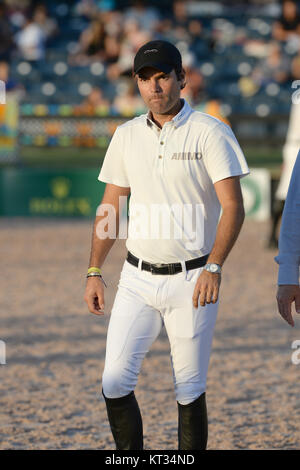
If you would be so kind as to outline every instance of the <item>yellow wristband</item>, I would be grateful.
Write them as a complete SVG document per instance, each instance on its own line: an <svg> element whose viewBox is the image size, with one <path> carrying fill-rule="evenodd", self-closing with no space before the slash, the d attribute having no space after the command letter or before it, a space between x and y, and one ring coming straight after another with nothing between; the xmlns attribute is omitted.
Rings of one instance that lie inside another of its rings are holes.
<svg viewBox="0 0 300 470"><path fill-rule="evenodd" d="M101 272L100 268L96 267L90 267L87 272L88 272L88 274L92 272L97 272L101 274Z"/></svg>

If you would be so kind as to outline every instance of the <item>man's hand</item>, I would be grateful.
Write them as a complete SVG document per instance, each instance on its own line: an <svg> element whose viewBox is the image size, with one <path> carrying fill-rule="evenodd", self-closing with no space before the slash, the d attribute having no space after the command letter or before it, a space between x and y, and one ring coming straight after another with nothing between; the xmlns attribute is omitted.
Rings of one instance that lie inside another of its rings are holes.
<svg viewBox="0 0 300 470"><path fill-rule="evenodd" d="M283 318L285 320L294 328L294 322L291 311L291 305L295 300L295 308L298 314L300 311L300 287L297 285L279 285L277 291L276 300L277 298L278 309L280 314Z"/></svg>
<svg viewBox="0 0 300 470"><path fill-rule="evenodd" d="M193 299L193 304L196 309L198 306L198 297L201 306L205 306L206 303L216 303L218 299L220 283L221 283L221 273L210 273L204 269L201 273L196 283L192 299Z"/></svg>
<svg viewBox="0 0 300 470"><path fill-rule="evenodd" d="M97 315L104 315L104 286L102 281L99 277L96 276L87 278L87 280L84 299L88 306L90 312Z"/></svg>

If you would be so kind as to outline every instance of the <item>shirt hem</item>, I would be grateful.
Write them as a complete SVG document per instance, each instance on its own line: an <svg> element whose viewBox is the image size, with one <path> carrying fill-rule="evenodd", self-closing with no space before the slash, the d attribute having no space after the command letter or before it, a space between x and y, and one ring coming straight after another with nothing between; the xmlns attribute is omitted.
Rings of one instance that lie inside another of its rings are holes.
<svg viewBox="0 0 300 470"><path fill-rule="evenodd" d="M112 180L108 178L102 177L98 177L97 179L101 182L112 184L122 187L130 188L130 187L127 182L125 185L124 182L121 182L116 180Z"/></svg>
<svg viewBox="0 0 300 470"><path fill-rule="evenodd" d="M226 174L220 177L219 176L215 179L211 181L213 181L213 184L217 182L227 178L236 176L240 176L241 178L246 176L250 174L250 170L244 173L238 172L236 173Z"/></svg>

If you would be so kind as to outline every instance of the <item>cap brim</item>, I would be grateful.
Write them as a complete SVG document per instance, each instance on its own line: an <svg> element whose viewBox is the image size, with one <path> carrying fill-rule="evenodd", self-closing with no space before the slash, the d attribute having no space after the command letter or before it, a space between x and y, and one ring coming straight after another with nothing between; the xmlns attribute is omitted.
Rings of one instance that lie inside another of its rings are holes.
<svg viewBox="0 0 300 470"><path fill-rule="evenodd" d="M166 63L159 63L147 62L149 63L145 63L135 70L134 71L135 74L138 74L143 68L147 67L151 67L156 69L165 73L170 73L174 67L174 66L171 65Z"/></svg>

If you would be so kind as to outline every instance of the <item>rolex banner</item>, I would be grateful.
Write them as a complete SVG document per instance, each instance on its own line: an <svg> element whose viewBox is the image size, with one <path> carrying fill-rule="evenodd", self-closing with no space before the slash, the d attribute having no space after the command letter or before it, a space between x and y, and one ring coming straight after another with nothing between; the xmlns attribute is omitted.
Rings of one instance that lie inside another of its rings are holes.
<svg viewBox="0 0 300 470"><path fill-rule="evenodd" d="M0 215L13 216L80 217L94 217L103 195L105 187L104 183L98 181L99 168L88 169L60 170L25 168L3 168L0 172ZM267 220L270 216L270 174L268 170L261 168L250 168L250 174L241 179L241 184L246 215L256 220Z"/></svg>
<svg viewBox="0 0 300 470"><path fill-rule="evenodd" d="M0 214L8 216L71 217L95 217L97 207L101 201L105 186L97 180L99 169L78 169L61 171L45 169L29 169L4 168L0 173Z"/></svg>

